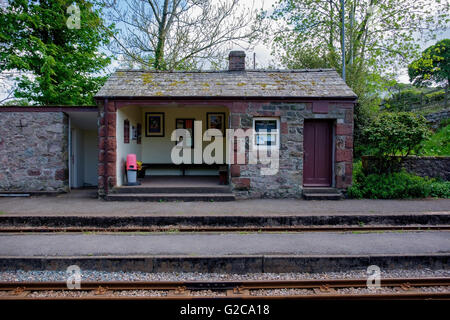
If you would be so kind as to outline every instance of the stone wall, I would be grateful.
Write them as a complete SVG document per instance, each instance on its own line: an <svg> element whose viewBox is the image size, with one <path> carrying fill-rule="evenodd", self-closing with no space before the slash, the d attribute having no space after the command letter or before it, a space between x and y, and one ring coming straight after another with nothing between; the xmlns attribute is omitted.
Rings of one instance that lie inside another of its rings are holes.
<svg viewBox="0 0 450 320"><path fill-rule="evenodd" d="M281 129L280 152L280 168L278 174L272 175L260 175L260 169L268 166L263 164L232 164L230 168L230 185L238 198L298 198L302 197L303 175L303 127L305 119L329 119L334 121L334 169L333 186L344 191L352 182L353 126L353 103L349 102L336 103L320 102L320 108L316 109L312 102L308 103L293 103L238 101L226 104L230 112L230 129L248 129L253 127L253 117L279 117ZM98 101L99 111L99 154L98 179L99 196L103 196L116 185L116 155L117 151L116 140L116 125L117 109L114 101Z"/></svg>
<svg viewBox="0 0 450 320"><path fill-rule="evenodd" d="M437 112L425 115L424 117L427 119L433 129L437 129L439 126L442 120L449 119L450 117L450 109L447 109Z"/></svg>
<svg viewBox="0 0 450 320"><path fill-rule="evenodd" d="M253 117L279 117L281 130L280 143L280 169L277 175L260 175L260 169L268 166L260 164L232 164L230 172L231 184L238 198L298 198L302 197L303 175L303 128L305 119L334 119L334 141L335 146L334 155L334 186L342 190L346 189L352 182L353 127L353 103L332 103L320 102L320 108L315 108L312 103L285 103L269 102L265 103L253 102L235 102L230 108L231 129L236 129L240 128L245 129L253 128Z"/></svg>
<svg viewBox="0 0 450 320"><path fill-rule="evenodd" d="M0 112L0 191L31 192L35 191L54 192L68 192L68 152L67 148L68 136L68 119L62 112Z"/></svg>
<svg viewBox="0 0 450 320"><path fill-rule="evenodd" d="M401 167L405 169L408 172L422 177L439 178L445 180L450 181L450 157L428 156L407 156L401 163ZM363 156L363 168L369 173L373 171L370 169L377 166L377 159L373 157Z"/></svg>
<svg viewBox="0 0 450 320"><path fill-rule="evenodd" d="M97 102L99 109L99 126L98 130L99 142L99 152L98 175L98 193L101 198L109 192L116 184L116 153L117 149L116 142L116 124L117 110L114 102L107 102L105 105L102 100Z"/></svg>

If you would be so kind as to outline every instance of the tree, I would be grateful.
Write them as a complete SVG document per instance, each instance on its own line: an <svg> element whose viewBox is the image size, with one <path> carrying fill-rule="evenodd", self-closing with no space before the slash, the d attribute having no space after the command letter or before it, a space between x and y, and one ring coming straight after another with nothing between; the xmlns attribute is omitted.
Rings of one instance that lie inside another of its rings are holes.
<svg viewBox="0 0 450 320"><path fill-rule="evenodd" d="M424 50L421 57L411 63L408 67L409 81L418 86L426 86L434 84L432 83L438 84L442 83L448 86L450 82L450 39L444 39L431 46Z"/></svg>
<svg viewBox="0 0 450 320"><path fill-rule="evenodd" d="M396 71L407 64L409 58L417 56L419 47L417 41L419 36L435 35L436 31L445 29L450 21L448 16L449 6L447 1L433 0L345 0L345 15L346 64L350 72L347 81L351 81L352 69L354 74L361 72L374 71L382 73ZM302 64L302 59L296 59L307 53L312 53L321 58L324 65L331 66L341 70L342 21L340 0L280 0L270 17L282 25L275 30L274 47L283 64L295 63Z"/></svg>
<svg viewBox="0 0 450 320"><path fill-rule="evenodd" d="M213 66L223 59L226 45L243 45L243 42L257 35L260 26L256 24L256 11L252 9L244 9L239 6L239 0L130 0L119 5L116 0L104 0L105 5L109 8L108 15L121 29L113 42L112 51L122 56L131 65L137 65L142 68L161 70L190 69L196 68L203 63L208 62Z"/></svg>
<svg viewBox="0 0 450 320"><path fill-rule="evenodd" d="M355 110L355 150L364 143L363 128L368 125L370 119L377 113L380 100L379 92L384 91L385 87L392 84L393 75L401 68L418 55L418 36L430 36L448 25L449 5L447 1L431 0L345 0L345 32L346 82L358 96L359 103ZM342 37L341 0L279 0L272 13L264 12L260 18L270 17L276 26L268 31L268 39L272 39L273 53L283 66L290 68L306 68L329 67L334 68L340 73L342 69L341 55Z"/></svg>
<svg viewBox="0 0 450 320"><path fill-rule="evenodd" d="M105 77L97 75L109 64L110 59L98 51L100 46L107 43L111 32L111 26L105 28L100 17L101 11L94 6L95 2L88 0L42 0L36 1L28 0L9 0L7 6L0 8L0 71L11 70L22 73L17 79L17 88L14 93L15 98L24 99L35 104L46 105L64 104L69 105L88 105L94 103L93 96L105 81ZM69 28L67 22L76 22L67 11L70 5L75 2L80 11L80 28Z"/></svg>

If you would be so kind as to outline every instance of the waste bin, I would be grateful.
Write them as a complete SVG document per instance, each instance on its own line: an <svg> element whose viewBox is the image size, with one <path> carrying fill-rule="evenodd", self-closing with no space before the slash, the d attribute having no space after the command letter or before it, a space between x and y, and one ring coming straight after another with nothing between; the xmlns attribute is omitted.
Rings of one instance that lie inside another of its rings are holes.
<svg viewBox="0 0 450 320"><path fill-rule="evenodd" d="M127 157L126 165L127 173L127 177L128 185L138 185L137 180L137 166L136 155L134 154L128 154Z"/></svg>

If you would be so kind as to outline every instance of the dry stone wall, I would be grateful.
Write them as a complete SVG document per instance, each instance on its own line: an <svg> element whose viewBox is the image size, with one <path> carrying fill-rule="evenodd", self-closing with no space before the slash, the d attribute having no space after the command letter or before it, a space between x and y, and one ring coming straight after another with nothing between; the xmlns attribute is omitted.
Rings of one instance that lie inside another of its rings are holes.
<svg viewBox="0 0 450 320"><path fill-rule="evenodd" d="M36 191L47 192L68 192L68 121L63 112L0 112L0 191L7 191L30 192Z"/></svg>

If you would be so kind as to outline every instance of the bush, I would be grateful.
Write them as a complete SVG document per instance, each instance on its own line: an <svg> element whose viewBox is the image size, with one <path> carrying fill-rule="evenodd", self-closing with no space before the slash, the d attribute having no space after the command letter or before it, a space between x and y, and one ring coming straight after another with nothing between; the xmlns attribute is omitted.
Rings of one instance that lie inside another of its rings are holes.
<svg viewBox="0 0 450 320"><path fill-rule="evenodd" d="M434 179L424 178L410 174L404 171L387 174L370 174L365 176L361 168L355 165L354 176L354 184L348 190L349 196L353 198L388 199L421 198L431 197L450 198L450 182L446 181L445 182Z"/></svg>
<svg viewBox="0 0 450 320"><path fill-rule="evenodd" d="M399 156L407 156L413 151L417 150L419 144L428 139L430 132L426 120L423 116L419 116L413 113L403 112L397 113L383 113L378 116L365 131L371 155L380 157L401 155Z"/></svg>
<svg viewBox="0 0 450 320"><path fill-rule="evenodd" d="M388 173L394 171L398 171L399 164L405 156L420 151L421 144L429 138L431 132L427 125L426 119L422 116L417 115L413 113L403 112L397 113L382 113L364 130L364 134L367 138L367 153L374 156L379 159L378 173Z"/></svg>

